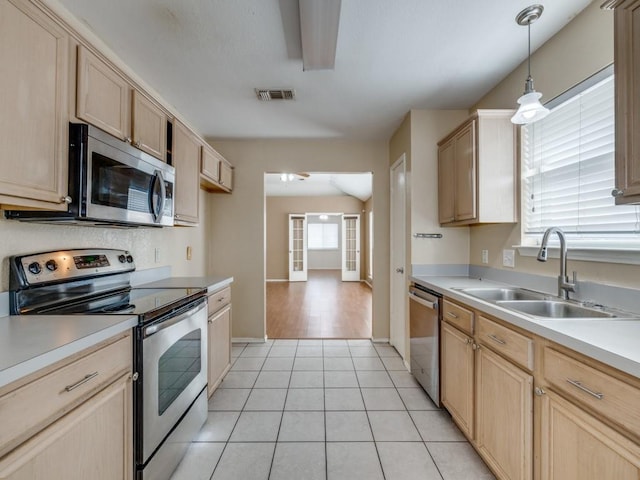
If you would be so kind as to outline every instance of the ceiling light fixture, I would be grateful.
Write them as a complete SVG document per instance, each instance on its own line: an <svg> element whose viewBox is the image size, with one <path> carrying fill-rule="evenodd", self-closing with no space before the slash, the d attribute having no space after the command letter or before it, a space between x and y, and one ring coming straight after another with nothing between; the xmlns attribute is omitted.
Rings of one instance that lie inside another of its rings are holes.
<svg viewBox="0 0 640 480"><path fill-rule="evenodd" d="M300 22L303 63L303 70L333 70L335 66L335 60L341 4L341 0L299 0Z"/></svg>
<svg viewBox="0 0 640 480"><path fill-rule="evenodd" d="M549 114L549 110L540 103L541 93L535 91L531 74L531 44L530 27L532 23L539 19L544 9L539 3L528 7L521 11L516 17L516 22L522 26L527 26L528 30L528 76L525 83L525 90L523 94L516 102L520 105L517 111L511 119L511 122L515 124L525 124L532 123L545 117Z"/></svg>
<svg viewBox="0 0 640 480"><path fill-rule="evenodd" d="M295 179L295 175L292 173L282 173L280 176L280 180L283 182L290 182L294 180Z"/></svg>

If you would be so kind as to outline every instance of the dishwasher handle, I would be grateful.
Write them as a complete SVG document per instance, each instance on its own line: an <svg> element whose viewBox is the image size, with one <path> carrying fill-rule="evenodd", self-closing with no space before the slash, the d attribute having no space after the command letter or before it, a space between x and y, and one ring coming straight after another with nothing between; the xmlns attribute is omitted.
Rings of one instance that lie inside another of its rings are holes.
<svg viewBox="0 0 640 480"><path fill-rule="evenodd" d="M438 310L438 300L432 301L423 298L415 294L415 290L409 290L409 299L416 302L421 305L427 308L434 310Z"/></svg>

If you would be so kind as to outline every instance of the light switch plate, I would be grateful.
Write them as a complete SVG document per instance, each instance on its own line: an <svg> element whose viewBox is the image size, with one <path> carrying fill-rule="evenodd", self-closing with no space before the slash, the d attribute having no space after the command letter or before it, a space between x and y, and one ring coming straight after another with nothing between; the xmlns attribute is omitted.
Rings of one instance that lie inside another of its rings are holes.
<svg viewBox="0 0 640 480"><path fill-rule="evenodd" d="M482 264L488 264L489 260L488 259L488 250L484 249L481 253L482 253L482 259L481 257Z"/></svg>
<svg viewBox="0 0 640 480"><path fill-rule="evenodd" d="M503 266L513 268L515 267L515 251L511 249L504 249L503 252Z"/></svg>

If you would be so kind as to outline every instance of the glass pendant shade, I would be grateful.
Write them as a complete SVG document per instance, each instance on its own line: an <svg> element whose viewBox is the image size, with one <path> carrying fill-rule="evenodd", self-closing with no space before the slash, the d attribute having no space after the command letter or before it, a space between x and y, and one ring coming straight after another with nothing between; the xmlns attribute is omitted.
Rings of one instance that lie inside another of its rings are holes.
<svg viewBox="0 0 640 480"><path fill-rule="evenodd" d="M512 123L521 125L531 123L541 119L545 117L549 114L549 110L540 103L539 99L541 98L542 94L535 91L526 92L516 101L520 105L517 111L511 119Z"/></svg>

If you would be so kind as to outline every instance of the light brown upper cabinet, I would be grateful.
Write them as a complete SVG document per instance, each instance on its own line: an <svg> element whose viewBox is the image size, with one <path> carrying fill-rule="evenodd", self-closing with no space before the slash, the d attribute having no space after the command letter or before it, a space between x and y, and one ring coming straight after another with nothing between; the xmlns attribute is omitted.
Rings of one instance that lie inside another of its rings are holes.
<svg viewBox="0 0 640 480"><path fill-rule="evenodd" d="M167 116L161 108L149 98L134 88L126 78L83 46L78 46L76 116L114 136L130 143L141 150L161 160L166 162L166 134Z"/></svg>
<svg viewBox="0 0 640 480"><path fill-rule="evenodd" d="M439 221L444 226L467 225L481 223L511 223L517 221L516 180L515 127L510 121L512 110L478 110L471 117L438 143L438 175Z"/></svg>
<svg viewBox="0 0 640 480"><path fill-rule="evenodd" d="M614 17L615 46L614 50L615 88L615 120L616 124L615 131L615 187L612 193L617 204L640 203L640 0L609 0L602 8L615 8Z"/></svg>
<svg viewBox="0 0 640 480"><path fill-rule="evenodd" d="M174 120L172 132L172 161L176 171L174 199L175 223L181 225L190 225L197 224L199 220L198 206L199 202L199 190L200 167L201 143L196 135L178 120Z"/></svg>
<svg viewBox="0 0 640 480"><path fill-rule="evenodd" d="M2 108L0 121L0 204L13 207L42 208L50 210L65 210L68 184L67 171L68 133L68 99L69 38L66 31L30 2L21 0L0 0L0 104Z"/></svg>
<svg viewBox="0 0 640 480"><path fill-rule="evenodd" d="M231 192L232 188L233 171L231 165L227 162L225 158L210 146L206 143L202 148L202 155L200 173L200 183L202 188L209 191Z"/></svg>

